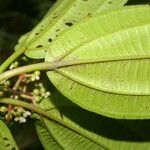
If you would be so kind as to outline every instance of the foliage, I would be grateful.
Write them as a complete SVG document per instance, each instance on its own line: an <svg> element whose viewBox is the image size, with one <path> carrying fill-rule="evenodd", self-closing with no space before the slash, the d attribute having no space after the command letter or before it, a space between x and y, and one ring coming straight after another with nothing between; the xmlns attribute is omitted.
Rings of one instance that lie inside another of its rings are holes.
<svg viewBox="0 0 150 150"><path fill-rule="evenodd" d="M44 149L61 150L89 150L93 149L132 150L149 150L150 144L150 138L148 134L149 128L149 120L145 120L150 118L150 108L149 104L150 96L150 78L149 74L150 68L149 60L150 56L150 19L150 8L148 5L138 6L123 6L126 4L136 4L136 1L116 0L72 0L58 0L33 30L25 34L20 38L13 54L0 65L0 97L0 110L1 114L0 127L3 130L0 133L0 148L3 149L13 150L18 149L7 126L3 121L10 123L18 122L19 123L24 123L30 119L34 121L36 130ZM39 71L46 71L46 77L44 72Z"/></svg>

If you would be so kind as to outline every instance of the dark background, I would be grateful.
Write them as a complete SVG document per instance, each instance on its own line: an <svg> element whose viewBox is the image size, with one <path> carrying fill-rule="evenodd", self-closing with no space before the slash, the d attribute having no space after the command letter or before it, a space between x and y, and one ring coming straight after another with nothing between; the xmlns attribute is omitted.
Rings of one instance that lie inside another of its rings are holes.
<svg viewBox="0 0 150 150"><path fill-rule="evenodd" d="M19 37L23 34L31 30L40 20L55 1L56 0L0 0L0 62L3 62L12 52L13 54L13 49ZM33 123L34 122L30 121L28 123L21 125L11 125L10 127L15 139L21 150L42 150L42 147L38 139L34 129ZM150 0L128 0L130 1L126 4L128 5L149 4L150 4Z"/></svg>

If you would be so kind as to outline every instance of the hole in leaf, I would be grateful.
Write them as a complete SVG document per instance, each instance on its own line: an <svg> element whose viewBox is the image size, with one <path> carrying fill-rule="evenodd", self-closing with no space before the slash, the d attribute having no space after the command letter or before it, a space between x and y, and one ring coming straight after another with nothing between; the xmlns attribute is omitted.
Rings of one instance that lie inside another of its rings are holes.
<svg viewBox="0 0 150 150"><path fill-rule="evenodd" d="M57 29L56 32L60 31L60 29Z"/></svg>
<svg viewBox="0 0 150 150"><path fill-rule="evenodd" d="M52 39L50 38L49 37L48 42L52 42Z"/></svg>
<svg viewBox="0 0 150 150"><path fill-rule="evenodd" d="M9 147L10 146L9 142L7 145L6 143L6 147Z"/></svg>
<svg viewBox="0 0 150 150"><path fill-rule="evenodd" d="M64 23L68 26L72 26L73 24L74 23L69 22Z"/></svg>
<svg viewBox="0 0 150 150"><path fill-rule="evenodd" d="M88 16L91 17L91 13L88 13Z"/></svg>
<svg viewBox="0 0 150 150"><path fill-rule="evenodd" d="M35 48L39 48L43 47L43 45L39 45Z"/></svg>
<svg viewBox="0 0 150 150"><path fill-rule="evenodd" d="M3 137L3 140L8 140L8 138L7 137Z"/></svg>

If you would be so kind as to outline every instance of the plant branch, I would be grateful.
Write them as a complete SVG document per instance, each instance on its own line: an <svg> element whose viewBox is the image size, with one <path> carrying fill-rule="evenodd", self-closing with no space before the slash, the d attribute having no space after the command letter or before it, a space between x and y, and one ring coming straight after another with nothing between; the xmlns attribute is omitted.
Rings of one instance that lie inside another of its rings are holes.
<svg viewBox="0 0 150 150"><path fill-rule="evenodd" d="M52 70L56 69L56 63L46 62L42 62L44 63L31 64L33 65L28 65L14 69L6 71L5 72L0 74L0 82L7 79L15 76L21 74L29 72L32 72L38 70Z"/></svg>
<svg viewBox="0 0 150 150"><path fill-rule="evenodd" d="M121 61L138 60L149 59L150 57L149 55L141 55L125 56L121 56L109 58L109 57L98 59L81 59L73 61L74 60L64 61L60 60L58 61L46 62L40 63L29 65L28 65L14 69L7 71L3 73L1 73L7 68L9 63L21 53L16 53L16 55L12 55L5 63L0 66L0 74L1 72L0 77L0 82L4 80L20 74L21 74L38 70L57 70L55 69L68 66L77 65L87 64L96 63L105 63L110 62ZM22 51L17 51L20 52Z"/></svg>

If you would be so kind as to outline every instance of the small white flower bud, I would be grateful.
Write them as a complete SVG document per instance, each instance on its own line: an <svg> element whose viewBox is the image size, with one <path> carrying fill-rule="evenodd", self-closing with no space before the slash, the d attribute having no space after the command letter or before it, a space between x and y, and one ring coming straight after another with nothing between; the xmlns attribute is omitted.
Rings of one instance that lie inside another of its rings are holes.
<svg viewBox="0 0 150 150"><path fill-rule="evenodd" d="M39 76L40 75L40 71L36 71L33 73L37 76Z"/></svg>
<svg viewBox="0 0 150 150"><path fill-rule="evenodd" d="M23 114L23 118L24 116L25 118L29 116L31 116L31 112L27 111L26 110Z"/></svg>
<svg viewBox="0 0 150 150"><path fill-rule="evenodd" d="M39 94L39 90L38 89L34 89L33 92L33 94L38 95Z"/></svg>
<svg viewBox="0 0 150 150"><path fill-rule="evenodd" d="M19 97L20 96L16 95L15 94L14 99L18 99Z"/></svg>
<svg viewBox="0 0 150 150"><path fill-rule="evenodd" d="M20 118L16 117L15 116L14 121L18 122L16 121L19 121L19 119Z"/></svg>
<svg viewBox="0 0 150 150"><path fill-rule="evenodd" d="M26 121L26 119L25 118L21 116L20 118L19 116L19 121L20 125L21 123L25 123Z"/></svg>
<svg viewBox="0 0 150 150"><path fill-rule="evenodd" d="M36 80L40 80L40 77L38 76L35 77Z"/></svg>

